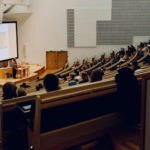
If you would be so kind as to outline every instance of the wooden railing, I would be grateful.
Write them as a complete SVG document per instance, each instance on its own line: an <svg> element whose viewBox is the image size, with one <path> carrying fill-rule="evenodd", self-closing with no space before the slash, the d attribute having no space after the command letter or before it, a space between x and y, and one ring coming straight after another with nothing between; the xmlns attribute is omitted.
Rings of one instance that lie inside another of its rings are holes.
<svg viewBox="0 0 150 150"><path fill-rule="evenodd" d="M139 63L143 61L149 54L149 52L147 52L146 55L145 55L136 61Z"/></svg>
<svg viewBox="0 0 150 150"><path fill-rule="evenodd" d="M120 65L120 68L124 67L128 65L130 63L137 57L138 51L136 51L135 55L129 60L128 61L123 63L123 64ZM117 62L106 68L106 70L109 70L119 65L120 63L120 61Z"/></svg>
<svg viewBox="0 0 150 150"><path fill-rule="evenodd" d="M122 68L126 66L132 62L133 61L134 61L138 54L138 50L136 50L136 52L134 56L130 59L124 63L120 65L120 68Z"/></svg>
<svg viewBox="0 0 150 150"><path fill-rule="evenodd" d="M106 68L106 70L109 70L115 67L120 64L120 61L117 62Z"/></svg>
<svg viewBox="0 0 150 150"><path fill-rule="evenodd" d="M105 68L113 62L113 59L110 60L110 61L103 65L97 68L98 70L103 68L107 69Z"/></svg>
<svg viewBox="0 0 150 150"><path fill-rule="evenodd" d="M72 69L72 66L69 66L68 64L67 68L66 68L59 72L54 75L60 75Z"/></svg>
<svg viewBox="0 0 150 150"><path fill-rule="evenodd" d="M85 70L81 71L81 75L83 72L87 72L91 71L97 67L102 63L100 62L98 62L98 63L89 68Z"/></svg>
<svg viewBox="0 0 150 150"><path fill-rule="evenodd" d="M76 70L80 69L82 66L82 64L78 66L73 68L70 70L60 74L61 77L68 76L68 75Z"/></svg>
<svg viewBox="0 0 150 150"><path fill-rule="evenodd" d="M59 69L55 72L54 71L54 75L55 73L56 75L60 73L70 65L67 63L66 62L65 66Z"/></svg>

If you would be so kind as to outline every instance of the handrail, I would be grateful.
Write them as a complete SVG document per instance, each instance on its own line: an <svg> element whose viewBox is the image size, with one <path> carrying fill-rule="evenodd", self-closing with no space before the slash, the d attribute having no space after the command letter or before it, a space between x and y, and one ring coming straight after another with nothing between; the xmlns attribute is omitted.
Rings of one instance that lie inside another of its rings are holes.
<svg viewBox="0 0 150 150"><path fill-rule="evenodd" d="M68 62L67 62L64 67L59 68L58 70L53 73L54 74L59 73L63 70L65 69L68 64Z"/></svg>
<svg viewBox="0 0 150 150"><path fill-rule="evenodd" d="M60 72L55 74L56 75L60 75L65 72L66 72L72 68L72 66L69 67L69 66Z"/></svg>
<svg viewBox="0 0 150 150"><path fill-rule="evenodd" d="M55 74L57 74L64 70L66 67L67 69L68 63L69 62L67 62L64 67L59 68L56 72L52 73Z"/></svg>
<svg viewBox="0 0 150 150"><path fill-rule="evenodd" d="M67 92L62 93L55 95L52 96L48 95L48 97L45 97L45 95L40 95L42 100L41 103L44 104L51 102L56 102L54 103L58 102L59 101L59 104L64 104L64 102L61 100L65 100L65 105L67 103L68 103L76 101L76 102L83 99L84 96L88 97L88 98L102 95L112 93L112 91L117 91L117 86L115 82L113 82L107 85L104 85L97 87L81 89L80 88L75 91L71 91L67 93ZM74 98L75 96L76 98L71 100L71 98ZM81 97L79 98L77 100L77 97ZM58 103L56 104L57 105Z"/></svg>
<svg viewBox="0 0 150 150"><path fill-rule="evenodd" d="M136 53L131 59L124 63L120 65L121 68L125 66L131 62L137 57L138 51L136 49ZM113 64L110 66L105 69L108 70L109 70L120 64L120 59L119 61L114 64Z"/></svg>
<svg viewBox="0 0 150 150"><path fill-rule="evenodd" d="M101 64L101 62L98 62L97 64L85 70L81 71L81 75L83 72L88 72L92 70L97 67L97 66Z"/></svg>
<svg viewBox="0 0 150 150"><path fill-rule="evenodd" d="M143 61L149 54L149 52L147 52L146 55L145 55L136 61L139 63Z"/></svg>
<svg viewBox="0 0 150 150"><path fill-rule="evenodd" d="M61 74L60 75L60 76L64 76L69 74L70 73L71 73L76 70L82 67L82 64L68 71Z"/></svg>
<svg viewBox="0 0 150 150"><path fill-rule="evenodd" d="M97 68L98 69L102 69L100 68L106 67L113 62L113 59L110 60L110 61L103 65Z"/></svg>
<svg viewBox="0 0 150 150"><path fill-rule="evenodd" d="M45 94L41 94L40 96L42 96L42 100L44 97L44 100L47 96L50 97L55 97L56 95L59 96L57 95L62 95L70 93L75 93L73 92L81 91L87 89L85 90L92 89L97 87L101 87L106 85L109 84L109 85L114 83L115 82L111 79L112 80L108 79L107 80L103 80L98 82L88 83L90 82L83 84L82 84L75 86L64 89L56 90L58 91L49 92Z"/></svg>
<svg viewBox="0 0 150 150"><path fill-rule="evenodd" d="M35 100L36 99L36 95L31 95L33 96L26 96L14 98L13 99L3 100L1 101L2 105L2 107L8 107L13 106L20 102L25 102L31 100Z"/></svg>
<svg viewBox="0 0 150 150"><path fill-rule="evenodd" d="M120 61L117 62L106 68L106 70L109 70L120 64Z"/></svg>
<svg viewBox="0 0 150 150"><path fill-rule="evenodd" d="M129 64L136 58L138 54L138 50L137 49L135 54L131 59L120 65L120 68L124 67Z"/></svg>

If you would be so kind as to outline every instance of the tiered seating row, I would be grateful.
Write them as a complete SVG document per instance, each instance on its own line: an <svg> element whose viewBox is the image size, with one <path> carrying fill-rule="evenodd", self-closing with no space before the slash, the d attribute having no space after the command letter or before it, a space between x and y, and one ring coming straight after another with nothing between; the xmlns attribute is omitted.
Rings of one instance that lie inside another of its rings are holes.
<svg viewBox="0 0 150 150"><path fill-rule="evenodd" d="M10 111L23 105L31 104L34 104L35 108L35 112L33 120L34 124L29 124L30 129L29 130L29 143L34 146L35 150L44 149L48 148L57 149L66 148L97 137L106 133L109 129L117 124L121 121L121 116L114 111L102 112L100 111L101 109L97 107L95 112L95 106L101 106L101 104L106 104L104 100L110 100L110 98L104 98L103 96L107 94L115 93L117 89L114 81L109 81L105 82L95 84L85 85L68 89L61 90L44 94L37 96L30 96L3 101L2 101L0 105L1 109L1 119L4 112ZM0 139L2 144L3 140L2 135L3 127L2 120L1 125ZM63 116L60 110L65 110L67 113L71 113L68 115L63 111ZM71 121L66 118L70 116ZM102 96L104 99L98 99ZM73 108L76 108L76 110L72 111ZM32 105L33 109L34 109L33 105ZM94 108L92 109L92 105ZM49 121L47 120L49 117ZM57 125L57 121L59 122ZM90 112L87 114L85 113ZM62 118L58 117L61 116Z"/></svg>
<svg viewBox="0 0 150 150"><path fill-rule="evenodd" d="M33 120L28 122L29 128L29 145L32 145L36 150L43 149L41 150L52 149L58 149L67 148L85 142L103 135L109 132L111 128L117 125L120 125L124 120L123 114L117 112L115 100L114 97L117 90L117 86L114 79L105 79L101 81L93 83L88 83L72 87L73 88L64 89L35 96L28 96L9 100L1 101L0 106L0 139L1 145L3 142L3 134L5 133L3 129L3 114L8 111L12 112L11 111L18 108L26 115L32 117L26 118ZM143 75L150 73L150 71L145 69L145 71L138 72L136 76L141 79ZM30 112L22 110L23 105L24 106L31 104Z"/></svg>

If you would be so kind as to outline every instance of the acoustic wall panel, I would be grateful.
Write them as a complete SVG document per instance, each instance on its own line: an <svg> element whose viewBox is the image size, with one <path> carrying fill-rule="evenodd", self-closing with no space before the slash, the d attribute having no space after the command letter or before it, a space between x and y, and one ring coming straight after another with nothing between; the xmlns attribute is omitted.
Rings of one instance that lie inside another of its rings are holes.
<svg viewBox="0 0 150 150"><path fill-rule="evenodd" d="M150 34L150 0L112 0L112 5L108 4L113 8L109 10L104 4L104 11L95 13L94 19L95 18L96 18L95 22L96 26L97 27L89 23L93 21L93 18L89 18L90 21L85 20L83 19L84 24L88 25L84 28L84 31L91 27L94 29L89 29L90 33L88 34L93 37L92 41L90 41L91 43L86 42L87 41L83 37L88 37L87 34L83 35L82 36L83 32L82 29L84 25L82 23L81 27L77 22L81 23L78 18L75 17L75 13L78 13L81 9L82 8L68 9L67 12L67 23L68 47L83 46L95 45L95 37L93 36L96 36L96 45L127 45L132 44L133 40L133 37L138 36L149 36ZM90 7L89 5L88 8L89 12L86 12L89 14L92 8L93 9L98 10L99 5L98 4L96 8L95 4ZM106 18L108 10L110 11L110 20ZM105 16L105 20L101 19L103 18L97 18L102 16ZM80 17L80 19L84 17L78 16ZM95 29L96 31L96 35L94 35L95 33ZM86 41L81 41L83 39ZM85 42L87 43L85 44L82 43ZM81 34L81 36L77 37ZM85 5L86 7L86 2Z"/></svg>
<svg viewBox="0 0 150 150"><path fill-rule="evenodd" d="M67 9L67 44L69 48L70 48L74 47L74 9Z"/></svg>
<svg viewBox="0 0 150 150"><path fill-rule="evenodd" d="M133 36L146 36L150 35L150 8L150 0L112 0L112 21L102 21L98 20L97 23L97 45L114 45L131 44L132 42Z"/></svg>

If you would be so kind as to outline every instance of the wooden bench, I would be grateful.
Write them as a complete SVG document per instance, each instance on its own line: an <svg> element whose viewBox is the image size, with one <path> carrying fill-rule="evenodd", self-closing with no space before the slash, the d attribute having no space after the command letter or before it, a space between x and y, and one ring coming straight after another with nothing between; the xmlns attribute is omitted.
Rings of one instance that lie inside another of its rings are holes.
<svg viewBox="0 0 150 150"><path fill-rule="evenodd" d="M5 146L10 146L10 141L16 140L14 139L11 140L10 137L13 137L13 134L20 134L19 131L20 131L24 128L21 127L25 127L25 119L23 119L25 115L21 111L19 108L19 106L23 106L21 107L28 105L32 105L32 111L29 111L34 115L34 119L38 118L37 117L37 112L35 115L34 111L38 101L36 96L28 96L24 97L7 100L4 100L0 102L0 150L3 150ZM16 141L15 145L19 144L17 145L21 144L20 141ZM21 138L26 135L21 135L23 136L19 138ZM25 141L21 141L24 143L25 143ZM32 116L31 113L30 116Z"/></svg>
<svg viewBox="0 0 150 150"><path fill-rule="evenodd" d="M91 85L86 89L85 86L77 87L71 89L61 90L44 94L39 96L41 99L39 117L36 124L41 123L37 130L33 132L30 130L30 135L31 139L37 139L38 142L35 144L33 140L29 140L31 145L36 149L40 149L44 150L49 149L64 149L90 140L101 136L107 133L109 129L118 124L122 120L122 116L120 113L112 112L106 112L101 114L98 110L93 112L93 110L87 108L91 108L94 104L99 106L100 99L96 100L94 98L102 96L106 94L110 94L116 92L116 88L114 83L110 81L109 87L103 83L100 87L95 85L96 84ZM54 118L49 124L46 120L54 116ZM97 111L96 116L92 114ZM45 125L47 122L49 126ZM87 116L84 112L88 113ZM49 128L50 124L52 127ZM64 121L62 122L58 120Z"/></svg>
<svg viewBox="0 0 150 150"><path fill-rule="evenodd" d="M122 115L113 111L103 112L100 111L103 107L101 103L106 105L105 99L110 101L111 99L104 98L106 95L113 94L117 91L116 82L107 80L107 82L101 82L90 84L86 84L67 89L64 89L44 94L36 96L29 96L17 98L9 100L1 101L0 106L0 131L1 129L0 136L0 142L2 146L3 140L3 136L4 130L3 125L3 113L9 111L11 112L14 109L23 108L23 107L32 103L33 104L31 112L35 112L30 118L26 117L28 121L27 121L29 126L28 130L29 136L28 135L29 141L29 145L34 147L35 150L39 150L40 149L44 150L49 149L56 149L54 150L66 148L85 142L103 135L109 132L110 129L118 124L122 121ZM71 117L68 115L69 111L72 116ZM48 117L50 120L50 122L47 122ZM75 114L73 110L77 110ZM49 117L49 111L51 115ZM97 108L94 106L99 106ZM64 110L62 112L59 110ZM49 129L49 124L51 126ZM26 116L30 116L29 114ZM56 120L59 118L60 120Z"/></svg>

